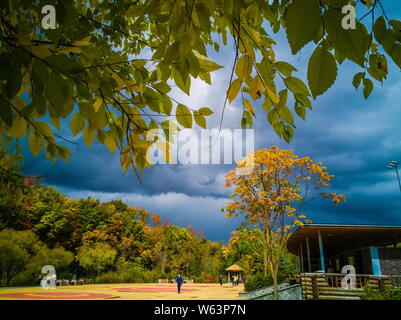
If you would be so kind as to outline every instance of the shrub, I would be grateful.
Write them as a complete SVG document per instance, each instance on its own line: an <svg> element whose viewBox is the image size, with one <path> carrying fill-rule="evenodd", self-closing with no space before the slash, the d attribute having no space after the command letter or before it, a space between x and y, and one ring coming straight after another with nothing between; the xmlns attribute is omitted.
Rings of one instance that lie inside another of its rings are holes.
<svg viewBox="0 0 401 320"><path fill-rule="evenodd" d="M250 276L246 282L245 283L245 291L251 291L268 286L272 285L273 284L273 280L271 276L270 275L266 276L265 277L263 273L257 273L257 274Z"/></svg>
<svg viewBox="0 0 401 320"><path fill-rule="evenodd" d="M364 293L361 297L362 300L401 300L401 287L388 287L384 292L380 292L380 291L369 286L368 286L364 288Z"/></svg>
<svg viewBox="0 0 401 320"><path fill-rule="evenodd" d="M19 273L14 277L13 278L10 283L10 286L14 286L19 287L17 286L34 285L38 285L40 281L39 276L32 273L33 272L28 271L24 271Z"/></svg>
<svg viewBox="0 0 401 320"><path fill-rule="evenodd" d="M132 267L122 272L112 272L114 271L103 273L95 279L95 283L152 283L156 282L160 275L156 271L144 270L139 267Z"/></svg>

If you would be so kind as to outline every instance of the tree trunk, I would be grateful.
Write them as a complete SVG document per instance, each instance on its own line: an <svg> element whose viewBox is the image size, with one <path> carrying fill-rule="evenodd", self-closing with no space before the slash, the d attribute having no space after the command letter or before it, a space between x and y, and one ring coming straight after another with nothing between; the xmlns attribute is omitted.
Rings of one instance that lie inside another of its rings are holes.
<svg viewBox="0 0 401 320"><path fill-rule="evenodd" d="M273 295L273 300L278 300L278 283L277 274L275 271L274 274L272 272L273 284L274 288Z"/></svg>
<svg viewBox="0 0 401 320"><path fill-rule="evenodd" d="M279 262L275 259L273 258L270 264L270 270L271 276L273 280L273 298L274 300L278 300L279 299L278 294L278 280Z"/></svg>
<svg viewBox="0 0 401 320"><path fill-rule="evenodd" d="M266 247L264 250L264 276L267 276L268 274L268 251Z"/></svg>

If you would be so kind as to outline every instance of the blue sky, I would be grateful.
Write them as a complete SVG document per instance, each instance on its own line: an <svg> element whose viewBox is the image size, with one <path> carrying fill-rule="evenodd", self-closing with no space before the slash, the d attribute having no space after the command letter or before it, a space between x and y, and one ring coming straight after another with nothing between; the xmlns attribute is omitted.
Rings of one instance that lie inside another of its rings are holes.
<svg viewBox="0 0 401 320"><path fill-rule="evenodd" d="M315 201L306 208L306 215L314 222L401 224L401 196L394 171L385 168L392 159L401 161L401 133L400 129L401 115L401 73L394 63L389 62L390 73L383 86L376 82L374 91L368 100L364 100L361 92L354 89L351 82L354 74L361 71L357 65L347 61L340 66L336 83L328 92L314 101L314 111L308 112L306 121L297 119L294 140L289 145L277 138L267 122L264 110L257 110L254 128L256 149L277 145L282 148L292 148L298 156L309 156L316 161L322 161L330 173L335 175L331 185L333 191L343 193L347 198L346 203L334 207L329 201ZM45 184L54 186L70 197L83 198L90 196L103 200L122 199L133 206L143 206L154 213L160 213L162 217L182 226L190 224L197 230L201 229L207 237L213 240L226 240L239 221L225 218L220 210L228 201L229 190L224 189L224 176L233 165L157 165L145 171L144 179L141 184L131 172L124 176L119 164L119 155L109 153L105 147L97 144L88 149L80 136L73 138L68 130L62 134L78 142L78 147L70 147L74 155L68 163L57 160L55 164L46 159L43 152L35 159L25 148L24 173L46 175ZM190 97L174 89L176 98L192 106L212 108L216 112L209 121L209 128L218 127L233 58L233 47L222 48L219 54L211 54L213 59L226 67L212 74L213 85L209 86L199 81L194 81ZM290 62L300 70L295 74L305 80L307 64L313 46L304 47L298 55L292 56L283 33L276 35L276 59ZM238 98L226 110L222 128L239 128L242 112L241 102ZM399 19L401 10L394 1L384 1L389 17ZM359 7L358 16L362 16L367 11Z"/></svg>

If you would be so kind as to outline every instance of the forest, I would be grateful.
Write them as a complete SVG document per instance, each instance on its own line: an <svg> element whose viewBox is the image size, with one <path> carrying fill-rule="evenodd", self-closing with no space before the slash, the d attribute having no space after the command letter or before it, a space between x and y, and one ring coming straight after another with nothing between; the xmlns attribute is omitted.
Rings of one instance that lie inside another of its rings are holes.
<svg viewBox="0 0 401 320"><path fill-rule="evenodd" d="M118 282L155 282L160 278L174 278L177 272L198 282L215 282L224 269L233 263L240 263L251 274L256 274L263 269L263 260L259 244L248 237L238 237L239 231L235 231L227 245L208 240L191 226L181 227L170 224L168 220L162 221L160 215L151 213L144 208L131 207L119 200L104 202L92 198L82 199L70 199L52 187L36 185L26 189L18 203L11 203L4 194L0 200L0 264L2 285L37 285L41 278L41 268L48 263L55 266L58 279L85 278L87 283ZM288 269L288 262L284 267Z"/></svg>
<svg viewBox="0 0 401 320"><path fill-rule="evenodd" d="M53 187L41 185L39 180L34 177L25 177L16 173L19 165L9 166L9 170L1 169L0 208L0 258L1 286L35 285L40 282L42 266L49 264L55 266L58 279L84 278L86 283L155 282L160 278L174 278L178 273L197 282L216 282L220 273L224 275L224 269L234 263L240 264L246 271L248 277L253 275L257 278L263 269L263 255L262 244L256 232L239 228L232 232L232 236L226 244L208 240L202 233L189 225L182 227L170 224L168 219L163 220L159 214L153 214L144 208L130 206L120 200L102 202L94 198L80 199L68 198ZM295 266L292 258L286 255L280 269L285 274L290 274ZM19 159L9 155L2 158L17 163Z"/></svg>

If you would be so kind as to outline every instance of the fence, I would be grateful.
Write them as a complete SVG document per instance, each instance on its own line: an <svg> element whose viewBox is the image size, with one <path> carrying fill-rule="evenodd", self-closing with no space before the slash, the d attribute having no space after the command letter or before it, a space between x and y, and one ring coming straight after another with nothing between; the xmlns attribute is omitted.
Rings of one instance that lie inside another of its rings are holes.
<svg viewBox="0 0 401 320"><path fill-rule="evenodd" d="M297 280L301 283L303 299L306 300L359 300L361 295L363 294L363 287L368 286L383 291L389 286L397 286L401 285L401 276L386 276L364 275L355 275L355 289L344 289L342 286L342 280L347 274L323 273L302 273Z"/></svg>

